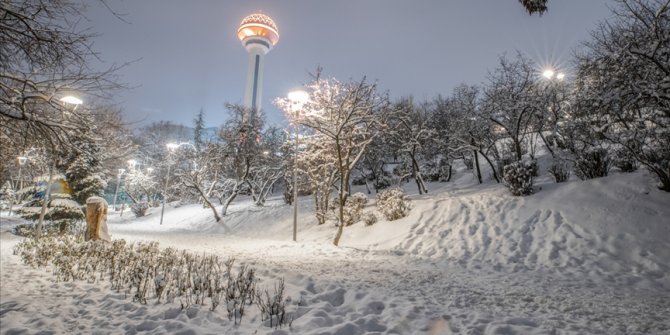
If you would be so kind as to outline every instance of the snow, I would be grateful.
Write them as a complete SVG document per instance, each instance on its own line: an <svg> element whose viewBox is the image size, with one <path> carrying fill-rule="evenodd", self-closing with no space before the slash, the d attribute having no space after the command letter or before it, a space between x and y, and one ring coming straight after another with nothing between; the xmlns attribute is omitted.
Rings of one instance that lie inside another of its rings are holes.
<svg viewBox="0 0 670 335"><path fill-rule="evenodd" d="M211 210L198 205L167 204L163 224L159 225L160 207L150 209L149 215L137 219L129 212L110 212L108 226L113 239L157 240L163 248L168 246L231 257L258 270L259 286L271 288L279 278L285 278L287 294L292 298L288 311L298 313L290 328L275 330L261 324L258 308L252 306L240 325L233 325L222 309L211 312L207 306L192 306L182 311L177 303L137 304L123 294L110 290L108 283L56 282L49 269L32 269L22 264L11 248L22 239L9 233L11 226L23 222L15 217L0 216L0 333L56 333L239 334L577 334L670 334L670 194L656 190L649 174L644 170L585 181L571 181L555 185L547 174L536 179L535 195L513 198L503 186L492 183L477 185L471 173L459 169L453 182L428 184L429 194L410 196L413 205L408 217L393 221L380 220L370 227L360 222L345 228L340 247L330 245L336 229L331 223L316 225L310 197L300 197L298 243L292 242L292 206L284 205L279 196L271 197L263 208L242 197L232 204L223 220L228 229L213 221ZM373 195L363 211L374 211ZM415 184L406 184L405 190L417 193Z"/></svg>

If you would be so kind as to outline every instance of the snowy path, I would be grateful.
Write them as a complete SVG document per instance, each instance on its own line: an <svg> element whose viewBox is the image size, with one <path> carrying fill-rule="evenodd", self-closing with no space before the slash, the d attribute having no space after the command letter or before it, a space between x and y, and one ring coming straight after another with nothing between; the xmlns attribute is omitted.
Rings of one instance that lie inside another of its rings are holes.
<svg viewBox="0 0 670 335"><path fill-rule="evenodd" d="M516 273L502 273L482 265L481 269L471 269L393 253L331 248L317 245L282 243L234 238L204 234L196 236L199 242L196 249L228 256L234 254L237 260L251 264L259 269L261 277L284 277L307 302L306 323L299 319L293 325L302 333L315 328L332 328L333 334L342 329L345 333L360 333L374 330L392 333L428 332L448 326L453 333L520 334L536 333L543 334L580 332L608 334L659 333L670 330L670 292L635 290L612 283L595 283L589 278L566 278L540 271L527 271ZM191 245L195 236L166 234L154 236L165 246ZM128 240L138 239L138 235L122 235ZM370 323L370 314L375 315L374 322Z"/></svg>

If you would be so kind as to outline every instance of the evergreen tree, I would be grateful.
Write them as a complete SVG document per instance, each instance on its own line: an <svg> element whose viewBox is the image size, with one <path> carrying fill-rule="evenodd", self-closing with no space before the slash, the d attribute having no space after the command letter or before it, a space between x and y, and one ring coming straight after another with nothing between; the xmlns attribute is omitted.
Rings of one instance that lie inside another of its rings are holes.
<svg viewBox="0 0 670 335"><path fill-rule="evenodd" d="M203 145L203 141L202 137L205 124L204 123L204 109L201 108L195 119L193 120L194 124L194 144L198 152L202 151Z"/></svg>
<svg viewBox="0 0 670 335"><path fill-rule="evenodd" d="M71 154L67 162L65 177L72 191L73 199L83 205L89 196L103 196L106 183L103 177L101 153L100 147L96 142L78 140L80 150Z"/></svg>

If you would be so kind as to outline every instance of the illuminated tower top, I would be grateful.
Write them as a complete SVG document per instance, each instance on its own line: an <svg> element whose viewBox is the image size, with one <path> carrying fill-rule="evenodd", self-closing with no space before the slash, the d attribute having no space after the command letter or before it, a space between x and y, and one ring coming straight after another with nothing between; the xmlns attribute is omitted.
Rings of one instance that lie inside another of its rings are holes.
<svg viewBox="0 0 670 335"><path fill-rule="evenodd" d="M279 34L277 26L269 16L261 13L254 13L244 18L241 22L237 33L238 37L247 50L253 44L259 44L265 46L266 48L265 52L268 52L279 40Z"/></svg>

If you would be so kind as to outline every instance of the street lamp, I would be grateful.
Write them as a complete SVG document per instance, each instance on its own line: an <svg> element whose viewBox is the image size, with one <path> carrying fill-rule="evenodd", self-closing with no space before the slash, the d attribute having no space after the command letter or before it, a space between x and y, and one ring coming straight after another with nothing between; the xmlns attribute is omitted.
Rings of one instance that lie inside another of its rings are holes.
<svg viewBox="0 0 670 335"><path fill-rule="evenodd" d="M116 204L119 186L121 177L122 177L123 173L125 173L125 169L121 168L119 170L118 168L117 181L114 196L113 201L113 205L112 207L115 211L116 209Z"/></svg>
<svg viewBox="0 0 670 335"><path fill-rule="evenodd" d="M64 103L74 105L72 112L74 112L79 105L83 104L83 102L80 98L70 95L66 95L68 96L65 96L60 99L59 100Z"/></svg>
<svg viewBox="0 0 670 335"><path fill-rule="evenodd" d="M170 143L166 144L168 151L168 167L165 184L164 189L162 196L162 205L160 221L160 225L162 225L164 214L165 205L166 197L167 190L169 183L170 172L172 164L170 160L171 154L178 148L183 145L189 145L195 150L196 150L195 146L188 142L183 142L178 144L176 143Z"/></svg>
<svg viewBox="0 0 670 335"><path fill-rule="evenodd" d="M554 79L561 81L565 78L565 73L561 72L556 73L553 69L545 69L542 74L542 76L549 80Z"/></svg>
<svg viewBox="0 0 670 335"><path fill-rule="evenodd" d="M293 200L294 204L293 227L293 242L297 241L297 225L298 203L298 192L297 171L299 144L299 136L297 120L302 106L309 100L309 95L306 91L297 90L288 93L288 98L291 103L291 110L294 114L295 147L293 173Z"/></svg>

